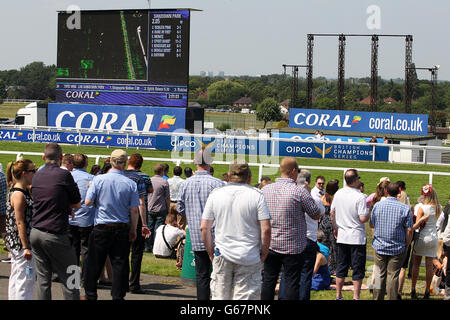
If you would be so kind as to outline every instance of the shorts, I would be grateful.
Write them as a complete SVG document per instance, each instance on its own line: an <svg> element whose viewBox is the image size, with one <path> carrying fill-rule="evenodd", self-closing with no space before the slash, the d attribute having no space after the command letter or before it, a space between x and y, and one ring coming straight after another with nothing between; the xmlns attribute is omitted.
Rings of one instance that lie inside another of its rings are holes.
<svg viewBox="0 0 450 320"><path fill-rule="evenodd" d="M347 277L349 267L351 266L353 272L352 276L352 280L362 280L365 275L366 253L366 245L353 245L347 244L337 243L337 260L336 277L341 278Z"/></svg>

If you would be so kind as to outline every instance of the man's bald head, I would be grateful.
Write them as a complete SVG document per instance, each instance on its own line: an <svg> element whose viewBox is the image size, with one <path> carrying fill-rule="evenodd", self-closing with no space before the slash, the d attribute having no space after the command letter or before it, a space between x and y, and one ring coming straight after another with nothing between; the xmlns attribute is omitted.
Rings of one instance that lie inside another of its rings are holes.
<svg viewBox="0 0 450 320"><path fill-rule="evenodd" d="M298 164L296 159L292 157L286 157L282 159L280 166L281 175L284 177L288 177L293 178L295 181L298 175L298 168L299 170Z"/></svg>
<svg viewBox="0 0 450 320"><path fill-rule="evenodd" d="M211 150L208 148L201 148L196 151L194 155L194 164L198 167L208 170L213 161L211 154Z"/></svg>

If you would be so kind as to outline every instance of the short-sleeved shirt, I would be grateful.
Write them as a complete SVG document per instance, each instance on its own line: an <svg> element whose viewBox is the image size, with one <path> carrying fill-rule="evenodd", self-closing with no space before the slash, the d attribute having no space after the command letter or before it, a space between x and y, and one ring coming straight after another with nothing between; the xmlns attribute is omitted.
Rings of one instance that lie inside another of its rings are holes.
<svg viewBox="0 0 450 320"><path fill-rule="evenodd" d="M145 198L145 197L147 194L147 186L144 179L141 175L139 175L137 171L133 170L125 170L124 173L124 175L135 182L137 186L139 197Z"/></svg>
<svg viewBox="0 0 450 320"><path fill-rule="evenodd" d="M337 243L340 243L354 245L366 245L366 235L364 225L360 220L360 216L367 216L369 213L367 209L365 196L358 189L347 186L338 190L334 196L331 206L331 211L335 212L336 223L338 228L338 232Z"/></svg>
<svg viewBox="0 0 450 320"><path fill-rule="evenodd" d="M412 228L413 223L412 214L409 206L402 203L393 197L388 197L386 200L378 202L374 205L371 215L370 225L374 228L374 236L372 244L375 252L381 255L387 255L392 256L401 254L406 248L406 228Z"/></svg>
<svg viewBox="0 0 450 320"><path fill-rule="evenodd" d="M116 169L112 169L106 174L95 176L91 183L86 195L86 199L94 202L96 209L94 224L129 223L129 213L132 207L139 207L139 196L136 183L130 179L126 177L122 171Z"/></svg>
<svg viewBox="0 0 450 320"><path fill-rule="evenodd" d="M319 212L319 208L314 200L308 192L302 187L298 186L294 180L289 178L278 178L275 182L262 188L263 193L270 211L271 219L271 242L270 249L275 252L283 254L299 254L305 249L307 242L307 231L305 213L312 216Z"/></svg>
<svg viewBox="0 0 450 320"><path fill-rule="evenodd" d="M156 233L153 248L153 254L166 257L170 256L172 252L168 247L165 242L163 236L163 229L164 231L164 236L168 244L172 247L175 245L178 237L183 238L184 236L184 232L178 228L170 225L160 225L156 231Z"/></svg>
<svg viewBox="0 0 450 320"><path fill-rule="evenodd" d="M185 180L183 179L179 176L175 176L173 177L168 179L169 186L170 192L170 200L173 201L178 201L179 197L179 189L181 185Z"/></svg>
<svg viewBox="0 0 450 320"><path fill-rule="evenodd" d="M71 172L75 182L77 183L82 201L81 202L81 208L74 211L75 216L73 219L70 215L69 220L69 224L74 226L83 227L88 227L94 225L95 208L86 206L84 201L86 196L87 190L94 176L88 173L83 169L74 168Z"/></svg>
<svg viewBox="0 0 450 320"><path fill-rule="evenodd" d="M210 175L210 173L206 171L196 171L194 175L187 179L185 181L180 187L178 204L177 208L179 213L186 216L189 228L193 251L205 251L206 249L202 240L200 230L202 215L205 205L209 195L214 189L225 185L222 181Z"/></svg>
<svg viewBox="0 0 450 320"><path fill-rule="evenodd" d="M58 234L67 233L69 226L68 219L71 213L70 205L79 203L81 200L79 189L73 178L72 174L68 170L64 170L55 164L47 163L44 167L35 174L32 181L33 212L32 223L32 227L40 230Z"/></svg>
<svg viewBox="0 0 450 320"><path fill-rule="evenodd" d="M159 176L160 175L156 175L151 178L151 182L153 186L153 194L149 195L148 206L148 212L159 212L168 210L167 203L166 199L170 197L170 193L168 181Z"/></svg>
<svg viewBox="0 0 450 320"><path fill-rule="evenodd" d="M215 221L215 246L220 250L221 254L227 260L240 265L252 265L260 262L261 240L261 233L260 220L270 219L270 214L264 196L261 191L248 185L239 183L229 183L221 188L214 189L211 193L208 198L203 212L202 219Z"/></svg>
<svg viewBox="0 0 450 320"><path fill-rule="evenodd" d="M6 205L7 199L6 201L7 187L7 183L5 174L1 171L0 172L0 215L5 215L6 213Z"/></svg>
<svg viewBox="0 0 450 320"><path fill-rule="evenodd" d="M150 176L145 173L141 171L136 171L139 176L143 179L146 187L146 190L148 190L148 188L153 188ZM148 195L150 195L146 192L144 200L145 202L145 206L147 213L148 211Z"/></svg>

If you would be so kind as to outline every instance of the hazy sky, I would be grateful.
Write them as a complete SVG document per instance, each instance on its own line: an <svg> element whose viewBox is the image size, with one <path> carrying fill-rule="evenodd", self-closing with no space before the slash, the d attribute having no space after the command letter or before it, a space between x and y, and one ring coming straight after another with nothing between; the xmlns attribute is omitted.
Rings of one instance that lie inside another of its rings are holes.
<svg viewBox="0 0 450 320"><path fill-rule="evenodd" d="M190 75L194 75L204 71L224 72L229 75L250 75L282 73L282 64L306 64L306 34L312 33L412 34L414 38L413 45L413 62L418 66L427 67L440 64L439 80L450 80L450 0L254 0L151 0L151 8L196 8L204 11L191 13ZM20 68L33 61L42 61L47 64L56 64L57 28L57 10L65 10L70 4L76 4L82 9L115 9L148 8L148 0L1 0L0 9L0 70ZM381 38L379 49L379 74L384 78L404 78L404 38ZM347 38L346 55L346 77L370 77L370 37L364 38ZM314 76L337 77L337 38L316 38L314 49ZM380 8L380 30L369 30L366 22L372 15L365 12L371 4ZM418 72L418 78L430 79L429 71ZM300 75L305 76L304 68Z"/></svg>

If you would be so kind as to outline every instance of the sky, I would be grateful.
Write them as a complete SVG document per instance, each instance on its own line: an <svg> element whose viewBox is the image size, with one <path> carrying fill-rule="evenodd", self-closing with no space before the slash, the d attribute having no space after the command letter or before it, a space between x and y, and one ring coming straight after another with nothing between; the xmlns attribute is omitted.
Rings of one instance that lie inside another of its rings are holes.
<svg viewBox="0 0 450 320"><path fill-rule="evenodd" d="M413 61L417 67L431 67L439 64L438 80L450 80L450 1L446 0L244 0L151 0L150 8L193 8L202 10L191 15L190 55L190 75L198 75L202 71L213 71L216 76L222 70L227 75L258 75L283 73L282 64L306 64L307 33L413 34ZM46 64L56 64L57 34L57 10L67 10L69 5L77 5L83 10L149 8L149 0L1 0L0 7L0 70L18 69L33 61L42 61ZM381 38L379 42L379 74L383 79L404 78L405 38ZM347 38L346 47L345 77L370 77L370 37ZM338 41L336 37L315 37L313 71L315 77L337 78ZM418 79L429 79L431 74L427 71L418 71ZM374 11L366 12L370 6L376 6L378 14ZM301 69L300 76L305 77L305 69ZM380 29L368 29L375 26Z"/></svg>

